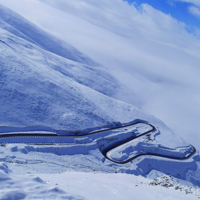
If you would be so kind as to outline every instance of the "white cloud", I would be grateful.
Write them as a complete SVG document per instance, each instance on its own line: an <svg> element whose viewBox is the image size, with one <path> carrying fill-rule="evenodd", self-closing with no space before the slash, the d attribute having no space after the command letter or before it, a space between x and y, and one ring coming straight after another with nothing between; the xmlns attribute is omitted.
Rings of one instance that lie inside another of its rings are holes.
<svg viewBox="0 0 200 200"><path fill-rule="evenodd" d="M200 29L195 29L196 34L199 39L200 39Z"/></svg>
<svg viewBox="0 0 200 200"><path fill-rule="evenodd" d="M193 15L198 18L200 18L200 0L169 0L169 3L172 4L178 1L180 2L184 2L190 4L188 7L188 9L189 13Z"/></svg>
<svg viewBox="0 0 200 200"><path fill-rule="evenodd" d="M200 8L193 6L191 6L188 8L190 13L198 18L200 18Z"/></svg>
<svg viewBox="0 0 200 200"><path fill-rule="evenodd" d="M200 7L200 0L176 0L174 1L179 1L188 3L192 4L197 7Z"/></svg>
<svg viewBox="0 0 200 200"><path fill-rule="evenodd" d="M174 0L167 0L167 3L171 6L175 6L176 5Z"/></svg>

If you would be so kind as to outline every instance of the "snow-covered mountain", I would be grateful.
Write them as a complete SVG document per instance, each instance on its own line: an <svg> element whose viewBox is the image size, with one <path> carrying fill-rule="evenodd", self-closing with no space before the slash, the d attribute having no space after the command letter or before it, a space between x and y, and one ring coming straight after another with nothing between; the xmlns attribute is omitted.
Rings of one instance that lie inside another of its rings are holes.
<svg viewBox="0 0 200 200"><path fill-rule="evenodd" d="M7 125L20 126L41 125L59 128L76 129L102 125L105 123L120 120L111 116L107 110L107 104L106 102L104 107L100 108L97 101L101 100L107 102L111 103L115 101L104 95L112 96L119 86L119 84L112 76L108 74L104 68L79 52L67 43L56 38L43 31L15 13L2 6L0 8L1 38L0 43L1 55L1 108L1 126ZM115 113L118 108L121 109L121 102L116 101L117 105L115 109L111 112ZM124 105L127 109L130 105ZM13 107L16 110L13 112Z"/></svg>
<svg viewBox="0 0 200 200"><path fill-rule="evenodd" d="M108 65L104 66L97 61L90 58L82 53L71 45L70 41L64 41L54 36L3 5L0 5L0 124L0 134L23 134L24 130L34 130L38 132L51 130L54 134L60 133L64 134L83 133L81 137L72 136L64 138L62 142L44 142L45 134L41 140L39 135L35 143L29 138L17 139L12 135L11 139L0 138L0 161L3 162L0 168L2 186L1 199L36 199L40 198L57 199L77 199L94 198L94 194L90 195L78 192L82 197L71 195L58 188L49 189L52 185L46 184L37 174L47 180L44 174L53 174L64 173L69 170L82 172L115 173L123 173L147 177L151 179L164 175L172 176L176 184L170 179L173 183L173 187L182 185L193 186L199 186L199 162L200 158L195 148L174 133L160 120L136 106L116 99L127 99L121 95L131 95L130 91L116 75L112 75ZM107 127L114 127L118 129L110 130L103 130ZM105 131L93 134L93 129ZM129 122L140 124L136 124L126 127ZM141 180L149 184L149 180L141 178ZM24 174L32 173L24 179ZM133 184L138 184L139 177ZM134 160L127 161L135 156ZM10 1L12 6L16 4ZM125 181L130 180L126 176ZM7 190L7 184L11 189ZM128 195L126 199L132 199ZM156 128L151 130L151 126ZM161 184L163 180L156 184ZM33 186L34 190L30 191ZM31 1L30 5L35 1ZM115 180L115 176L111 177Z"/></svg>
<svg viewBox="0 0 200 200"><path fill-rule="evenodd" d="M200 139L197 131L200 127L198 122L200 110L199 109L199 93L200 89L199 74L200 51L199 49L200 43L199 39L188 33L186 25L170 16L159 11L146 4L141 6L131 5L121 0L103 0L99 1L89 0L77 0L73 1L55 0L32 0L28 1L22 0L1 0L2 4L6 5L47 31L66 41L97 62L105 66L115 78L126 86L119 93L115 94L117 98L143 108L163 121L178 134L194 145L199 146L198 140L196 138ZM37 13L33 8L37 8Z"/></svg>

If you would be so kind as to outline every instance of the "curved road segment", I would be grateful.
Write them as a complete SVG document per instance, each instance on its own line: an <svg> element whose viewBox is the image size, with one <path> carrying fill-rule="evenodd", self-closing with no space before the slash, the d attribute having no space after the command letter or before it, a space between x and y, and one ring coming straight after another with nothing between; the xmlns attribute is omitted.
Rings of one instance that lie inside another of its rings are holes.
<svg viewBox="0 0 200 200"><path fill-rule="evenodd" d="M5 145L7 137L8 138L16 138L20 139L21 138L25 139L26 138L30 140L32 138L40 138L47 139L52 138L54 139L59 138L74 137L83 137L100 133L107 131L112 130L123 128L139 124L139 123L143 123L150 126L152 128L151 129L143 133L136 136L129 137L129 138L116 143L110 146L105 149L101 150L102 154L109 160L115 163L120 164L125 164L139 157L140 156L157 156L165 158L180 160L184 160L188 159L197 152L195 147L191 145L193 149L193 150L190 154L183 158L179 158L171 156L162 155L154 153L141 153L128 159L124 161L117 161L113 160L107 156L108 152L126 143L136 139L142 136L152 132L156 130L156 128L152 125L148 123L141 120L136 120L134 122L120 126L111 128L107 128L102 130L98 130L82 135L59 135L56 133L25 133L27 132L21 133L8 133L0 134L0 139L4 139L4 141L0 143L4 143ZM49 142L47 142L43 141L42 144L49 144ZM58 143L62 143L60 142L53 141L54 144ZM63 141L62 141L63 144L65 142ZM20 143L24 143L26 142L22 142Z"/></svg>

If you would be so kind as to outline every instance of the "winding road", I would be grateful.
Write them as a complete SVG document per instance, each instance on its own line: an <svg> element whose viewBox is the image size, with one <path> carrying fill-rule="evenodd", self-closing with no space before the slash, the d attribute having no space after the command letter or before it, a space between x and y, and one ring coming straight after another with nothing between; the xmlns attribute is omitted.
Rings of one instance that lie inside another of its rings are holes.
<svg viewBox="0 0 200 200"><path fill-rule="evenodd" d="M0 134L0 144L13 143L17 143L46 144L62 144L67 143L69 142L64 140L67 138L79 138L105 132L108 131L115 130L127 127L134 126L140 123L145 124L151 127L151 129L147 131L137 135L133 135L130 137L121 141L115 143L102 150L103 149L100 150L105 157L107 159L111 161L112 162L119 164L125 164L141 156L158 156L164 158L179 160L184 160L188 159L196 153L196 149L195 147L191 145L192 149L192 152L184 157L183 158L179 157L164 155L156 153L140 153L127 159L128 160L121 161L117 161L110 158L109 158L107 154L112 150L121 146L140 137L151 133L155 131L156 130L155 126L152 125L145 121L141 120L136 120L130 123L115 127L100 129L102 130L96 130L85 134L79 135L60 135L55 132L49 133L39 133L39 131L36 132L38 133L30 132L22 132L8 133L4 133Z"/></svg>

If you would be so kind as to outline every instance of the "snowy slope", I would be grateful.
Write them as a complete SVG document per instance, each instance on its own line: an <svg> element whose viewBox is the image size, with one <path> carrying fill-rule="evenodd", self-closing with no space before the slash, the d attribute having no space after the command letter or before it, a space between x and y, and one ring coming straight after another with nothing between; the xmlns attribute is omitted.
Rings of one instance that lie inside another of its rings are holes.
<svg viewBox="0 0 200 200"><path fill-rule="evenodd" d="M50 46L53 45L52 40L52 36L47 35L38 28L23 18L1 5L1 21L4 25L1 29L1 60L1 99L1 112L0 116L1 120L1 126L32 126L39 125L47 126L58 129L76 130L100 126L120 121L121 123L133 121L135 119L142 119L151 122L165 132L169 130L162 122L144 111L132 105L114 99L109 97L114 95L117 91L120 85L112 76L108 74L103 66L96 66L85 64L79 62L79 54L75 56L78 57L76 62L62 57L50 51L45 50L41 48L40 41L31 42L24 38L18 36L7 31L7 29L14 29L11 22L17 20L22 30L26 29L29 33L28 38L33 37L35 32L42 32L42 37L46 37L46 41ZM5 19L6 13L11 17L8 24ZM68 48L68 43L65 47L70 53L72 47ZM62 45L66 44L63 41ZM29 31L28 27L32 29Z"/></svg>
<svg viewBox="0 0 200 200"><path fill-rule="evenodd" d="M113 125L118 121L124 124L139 119L156 127L149 135L142 135L146 130L150 130L148 125L142 124L142 127L121 128L78 137L74 136L67 138L59 144L46 144L36 137L37 144L33 143L30 138L25 142L11 138L10 144L1 138L0 155L1 190L0 199L36 199L41 198L56 199L86 199L94 199L94 193L90 193L88 188L85 193L73 191L73 194L68 194L68 190L61 185L62 190L45 182L36 176L36 173L45 180L57 181L51 174L56 174L57 178L61 176L59 184L64 184L62 173L66 176L66 171L90 172L89 176L91 183L93 178L91 172L98 171L97 179L102 175L106 181L107 174L100 173L126 173L131 175L124 175L125 182L133 178L133 184L137 185L140 178L136 179L134 175L141 175L151 179L156 178L164 174L171 175L183 185L199 186L200 168L198 152L194 151L188 159L180 160L192 152L192 146L176 135L160 120L137 107L112 98L125 87L108 73L107 69L81 53L69 44L51 35L19 15L1 5L0 10L0 104L0 134L11 131L15 133L33 129L39 132L47 130L56 131L61 130L66 134L79 130L86 131L90 128L101 129L106 126ZM114 149L107 154L110 160L103 155L104 147L108 147L133 135L133 131L139 137ZM132 156L142 153L155 153L159 156L144 155L124 164L112 162L112 160L126 160ZM185 198L182 193L172 192L172 198ZM133 193L128 189L126 199L132 199ZM148 194L141 194L142 188L137 199L144 198ZM75 173L69 178L70 182L78 175ZM89 175L84 173L80 175L83 179ZM109 174L110 178L117 179L114 174ZM95 191L98 187L102 189L102 184L96 186ZM163 190L161 197L167 192ZM114 180L110 186L112 190ZM108 192L106 198L110 198ZM152 200L156 198L152 194ZM144 182L148 181L141 177ZM171 160L170 156L176 158ZM116 196L120 199L120 194ZM161 155L167 157L159 157Z"/></svg>
<svg viewBox="0 0 200 200"><path fill-rule="evenodd" d="M107 95L111 96L118 85L114 78L106 73L102 66L92 65L92 66L87 63L95 63L88 58L83 60L83 55L64 42L55 39L28 22L22 18L1 6L1 37L1 70L1 104L2 108L1 117L1 125L11 124L20 126L39 125L43 125L57 127L68 126L68 129L75 129L80 128L78 124L84 124L82 128L89 127L115 120L96 105L93 99L88 99L87 94L96 93L95 98L104 98L103 95L91 90L90 87ZM58 49L58 51L51 51L50 47ZM61 53L66 53L66 56L59 57ZM105 97L106 101L113 101ZM22 34L21 29L27 32ZM5 16L10 16L8 21ZM40 36L35 37L35 32ZM45 37L45 41L40 39ZM16 108L14 113L12 108ZM70 58L71 54L75 57ZM72 121L77 122L73 125ZM17 25L14 23L17 19ZM89 86L84 88L84 85Z"/></svg>
<svg viewBox="0 0 200 200"><path fill-rule="evenodd" d="M83 0L66 1L60 0L44 0L40 1L32 0L28 1L24 0L1 0L1 2L24 16L31 21L68 42L98 62L107 67L116 78L126 85L127 88L116 94L117 98L141 107L161 119L178 134L186 139L199 148L199 143L197 139L199 136L198 131L200 128L198 120L200 111L199 100L200 83L199 80L199 66L200 58L199 39L193 36L186 31L187 27L182 23L163 13L145 4L140 7L133 5L129 6L126 2L119 0L101 0L103 1ZM46 5L40 2L44 2L54 6L54 8ZM38 8L36 13L32 8L34 7Z"/></svg>
<svg viewBox="0 0 200 200"><path fill-rule="evenodd" d="M32 43L48 51L65 58L85 64L98 65L90 59L79 52L74 48L65 42L53 37L37 27L32 24L19 15L15 14L10 10L7 9L1 5L0 9L1 11L1 27L5 29L11 33Z"/></svg>
<svg viewBox="0 0 200 200"><path fill-rule="evenodd" d="M119 174L107 174L92 172L94 173L89 173L66 171L65 173L57 174L38 174L34 175L30 174L25 175L20 173L15 174L10 170L8 173L5 165L0 165L1 181L1 188L0 199L50 199L54 200L55 199L92 200L103 200L101 199L118 200L125 199L129 200L133 199L139 200L143 199L156 200L161 199L179 200L177 199L189 200L198 199L200 194L199 189L191 188L190 185L186 186L181 186L177 181L170 181L169 184L173 182L173 186L169 187L155 186L151 186L151 180L140 177L134 177L133 175ZM162 184L166 184L163 180ZM174 189L177 187L181 189Z"/></svg>

